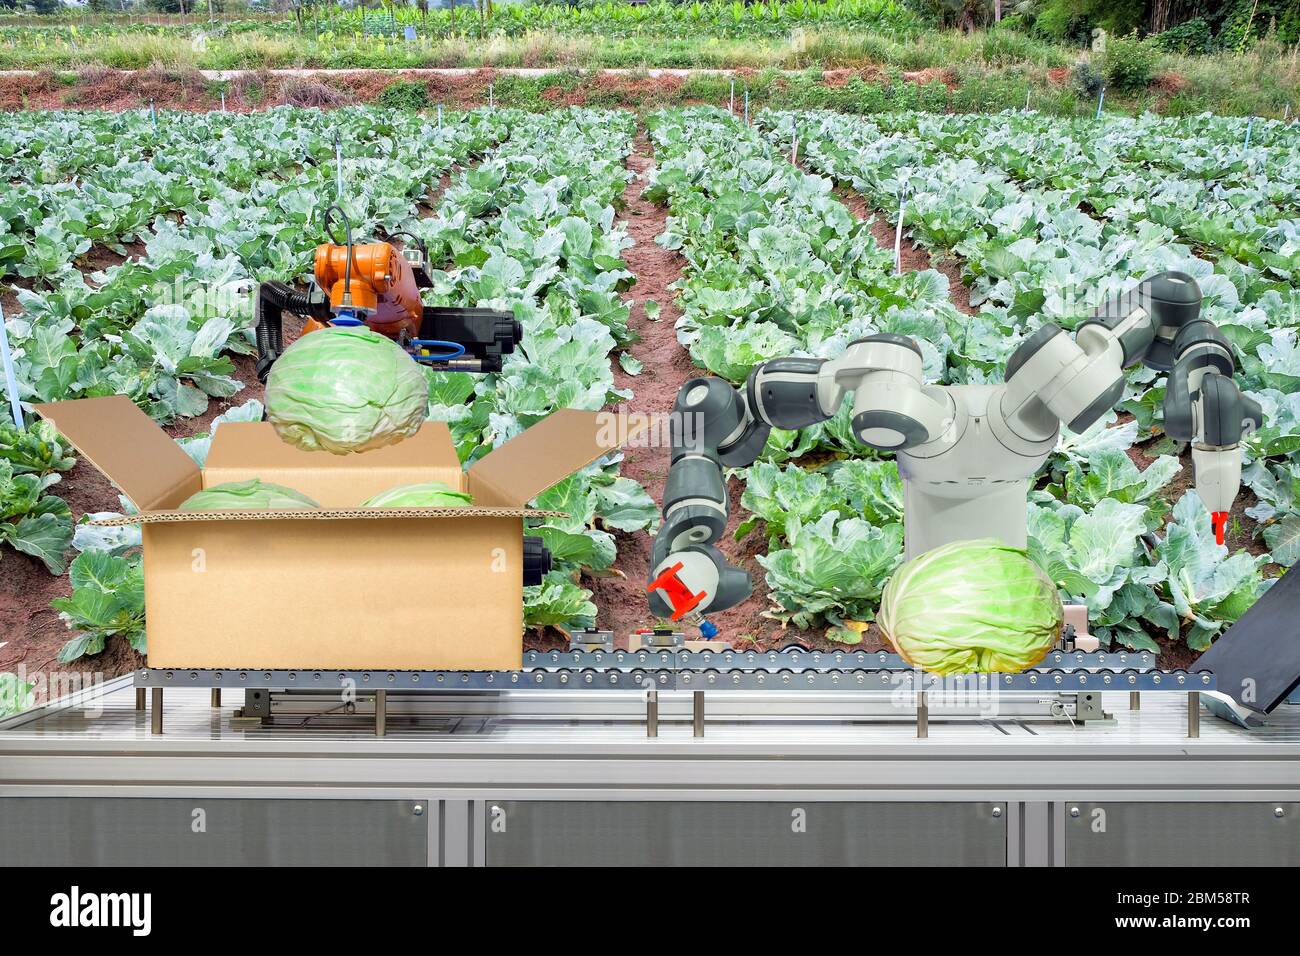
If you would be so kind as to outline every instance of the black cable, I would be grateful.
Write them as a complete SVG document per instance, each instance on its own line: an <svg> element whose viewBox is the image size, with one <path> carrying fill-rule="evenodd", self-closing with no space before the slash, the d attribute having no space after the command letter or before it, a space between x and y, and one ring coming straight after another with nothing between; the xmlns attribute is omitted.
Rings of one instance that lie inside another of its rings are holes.
<svg viewBox="0 0 1300 956"><path fill-rule="evenodd" d="M428 253L426 243L412 232L405 230L399 230L389 233L389 237L405 236L412 240L420 251L427 264L428 260Z"/></svg>
<svg viewBox="0 0 1300 956"><path fill-rule="evenodd" d="M336 204L332 204L325 209L322 218L322 226L327 236L335 245L339 244L336 235L331 231L331 224L335 212L343 222L346 244L345 281L344 300L350 303L350 283L353 255L353 242L350 222L341 207Z"/></svg>

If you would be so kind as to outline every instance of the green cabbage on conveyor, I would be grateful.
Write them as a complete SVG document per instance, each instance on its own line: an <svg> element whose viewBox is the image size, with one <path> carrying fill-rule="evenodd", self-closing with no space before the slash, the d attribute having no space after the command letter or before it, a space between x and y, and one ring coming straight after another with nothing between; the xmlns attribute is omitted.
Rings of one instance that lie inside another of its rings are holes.
<svg viewBox="0 0 1300 956"><path fill-rule="evenodd" d="M1018 672L1039 664L1059 638L1063 621L1063 606L1054 583L1023 551L990 538L955 542L931 550L902 565L884 588L878 621L884 634L908 663L940 676L974 672Z"/></svg>

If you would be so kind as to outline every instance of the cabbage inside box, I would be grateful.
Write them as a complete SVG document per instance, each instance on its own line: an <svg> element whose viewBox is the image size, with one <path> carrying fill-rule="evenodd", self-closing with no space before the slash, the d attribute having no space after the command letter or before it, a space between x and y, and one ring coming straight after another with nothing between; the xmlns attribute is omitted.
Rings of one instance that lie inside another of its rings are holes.
<svg viewBox="0 0 1300 956"><path fill-rule="evenodd" d="M549 514L525 507L541 491L617 448L629 429L616 415L560 409L463 471L445 424L431 421L406 441L355 456L303 451L282 442L268 423L225 423L217 430L203 471L126 396L111 396L35 406L72 444L140 509L140 515L100 523L141 523L150 667L173 668L424 669L517 669L521 663L524 518ZM178 512L177 506L203 487L256 477L286 485L321 503L320 511ZM437 479L474 495L474 506L461 509L362 509L358 504L388 487Z"/></svg>

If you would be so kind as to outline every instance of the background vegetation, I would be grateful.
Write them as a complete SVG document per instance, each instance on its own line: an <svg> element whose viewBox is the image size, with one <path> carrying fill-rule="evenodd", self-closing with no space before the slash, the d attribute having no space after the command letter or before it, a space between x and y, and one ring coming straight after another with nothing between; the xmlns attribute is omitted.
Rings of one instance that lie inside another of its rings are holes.
<svg viewBox="0 0 1300 956"><path fill-rule="evenodd" d="M493 4L488 0L452 7L386 4L349 6L304 0L251 9L240 0L93 0L88 7L66 8L51 0L0 0L0 70L72 70L82 68L193 70L491 68L587 69L853 70L869 85L890 87L892 78L943 83L953 93L941 108L980 110L1023 106L1027 91L1037 108L1068 115L1093 109L1104 86L1107 108L1128 112L1286 115L1300 98L1300 4L1293 0L1023 0L789 0L626 3L619 0ZM869 113L906 92L856 89L850 109ZM850 95L826 91L812 104L775 100L780 105L836 105ZM756 95L765 95L770 82L753 81Z"/></svg>

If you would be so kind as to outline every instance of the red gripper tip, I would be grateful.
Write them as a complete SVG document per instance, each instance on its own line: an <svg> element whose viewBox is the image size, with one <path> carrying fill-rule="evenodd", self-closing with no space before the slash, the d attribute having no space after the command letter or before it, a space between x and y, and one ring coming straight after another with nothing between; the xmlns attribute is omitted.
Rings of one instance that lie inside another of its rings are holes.
<svg viewBox="0 0 1300 956"><path fill-rule="evenodd" d="M699 604L706 596L705 591L693 595L689 588L677 577L677 573L683 569L683 564L678 562L666 569L647 585L647 594L656 590L663 590L669 603L674 608L670 620L677 621Z"/></svg>
<svg viewBox="0 0 1300 956"><path fill-rule="evenodd" d="M1211 514L1216 543L1223 546L1225 540L1225 534L1229 516L1229 512L1216 511Z"/></svg>

